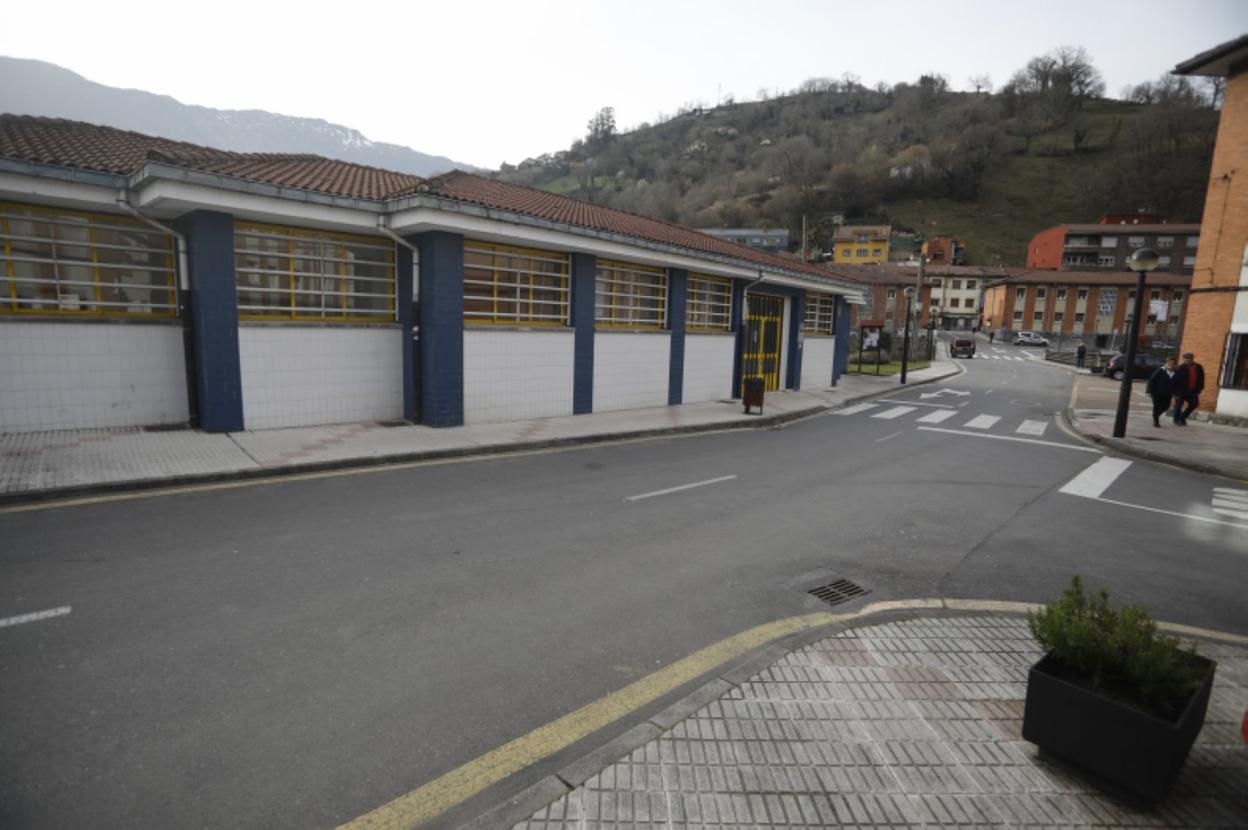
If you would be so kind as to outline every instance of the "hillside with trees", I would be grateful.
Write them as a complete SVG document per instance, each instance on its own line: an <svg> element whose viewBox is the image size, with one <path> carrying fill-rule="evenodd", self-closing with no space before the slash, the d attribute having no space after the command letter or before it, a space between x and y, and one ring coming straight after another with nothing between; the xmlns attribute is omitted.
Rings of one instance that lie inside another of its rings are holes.
<svg viewBox="0 0 1248 830"><path fill-rule="evenodd" d="M1091 221L1103 213L1150 212L1178 221L1199 221L1215 135L1220 90L1170 75L1123 90L1121 99L1106 98L1102 78L1082 49L1064 47L1032 59L996 92L987 77L972 78L969 92L954 92L943 75L924 75L915 82L869 88L853 76L812 79L784 95L760 91L757 101L685 106L675 115L619 132L611 108L603 108L590 120L586 137L567 150L502 167L499 178L694 227L788 227L796 241L805 215L812 251L830 237L834 218L884 220L925 237L951 232L970 247L970 263L1022 265L1027 242L1036 230L1066 221Z"/></svg>

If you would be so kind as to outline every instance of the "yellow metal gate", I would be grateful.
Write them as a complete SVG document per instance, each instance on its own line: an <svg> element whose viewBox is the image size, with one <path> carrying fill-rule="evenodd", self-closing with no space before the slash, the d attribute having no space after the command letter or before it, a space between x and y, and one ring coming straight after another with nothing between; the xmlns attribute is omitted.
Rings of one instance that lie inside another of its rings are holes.
<svg viewBox="0 0 1248 830"><path fill-rule="evenodd" d="M752 294L748 297L747 339L744 347L742 378L763 378L766 391L778 390L780 386L781 341L783 317L783 298L768 295Z"/></svg>

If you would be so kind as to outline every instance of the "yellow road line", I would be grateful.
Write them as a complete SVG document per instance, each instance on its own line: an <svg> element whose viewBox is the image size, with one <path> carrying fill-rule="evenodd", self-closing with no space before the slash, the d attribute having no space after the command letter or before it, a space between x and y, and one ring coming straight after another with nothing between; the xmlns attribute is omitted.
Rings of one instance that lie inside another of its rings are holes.
<svg viewBox="0 0 1248 830"><path fill-rule="evenodd" d="M339 830L375 830L414 827L437 816L496 783L566 747L689 682L758 647L794 633L827 624L851 619L859 614L836 614L824 612L780 620L753 628L700 650L650 675L507 743L342 826Z"/></svg>
<svg viewBox="0 0 1248 830"><path fill-rule="evenodd" d="M720 667L754 649L797 632L838 622L850 622L885 611L949 610L1024 613L1041 608L1038 604L1009 601L928 598L874 602L853 613L837 614L825 612L789 618L761 625L713 644L623 688L509 742L360 817L339 826L338 830L405 830L427 822L517 772L544 759L681 686ZM1158 626L1169 631L1248 646L1248 637L1230 633L1161 621Z"/></svg>

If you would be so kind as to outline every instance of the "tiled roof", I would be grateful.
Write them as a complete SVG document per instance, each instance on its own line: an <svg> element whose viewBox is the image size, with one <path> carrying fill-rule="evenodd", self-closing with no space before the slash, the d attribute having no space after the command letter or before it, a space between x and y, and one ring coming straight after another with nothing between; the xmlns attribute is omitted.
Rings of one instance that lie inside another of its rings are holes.
<svg viewBox="0 0 1248 830"><path fill-rule="evenodd" d="M1127 225L1117 224L1101 224L1079 223L1066 225L1068 234L1093 235L1162 234L1198 233L1200 229L1200 223L1168 223Z"/></svg>
<svg viewBox="0 0 1248 830"><path fill-rule="evenodd" d="M891 227L887 225L845 225L838 226L833 235L834 241L851 241L859 234L868 234L873 238L887 239L891 233Z"/></svg>
<svg viewBox="0 0 1248 830"><path fill-rule="evenodd" d="M265 184L347 197L379 200L418 195L430 195L560 223L627 236L754 265L826 278L837 276L818 266L784 258L680 226L542 191L457 171L430 179L307 154L236 153L88 123L59 119L7 114L0 115L0 156L64 167L123 175L135 174L147 160Z"/></svg>
<svg viewBox="0 0 1248 830"><path fill-rule="evenodd" d="M1029 284L1127 285L1134 285L1136 281L1136 273L1129 271L1106 271L1088 272L1058 271L1035 269L1008 269L1015 273L1002 280L992 281L990 285L1005 283L1022 285ZM1183 286L1190 285L1193 276L1158 270L1150 273L1146 281L1147 285L1174 285Z"/></svg>
<svg viewBox="0 0 1248 830"><path fill-rule="evenodd" d="M913 265L899 263L852 265L829 263L822 267L834 277L871 284L913 284L917 278L917 264ZM1022 273L1026 269L979 266L957 266L934 264L925 265L925 277L961 277L973 279L986 279L1003 278L1015 273Z"/></svg>
<svg viewBox="0 0 1248 830"><path fill-rule="evenodd" d="M820 266L789 259L734 243L685 227L626 212L595 205L566 197L458 171L454 171L426 181L413 190L481 206L641 239L688 249L701 253L743 260L757 265L800 272L825 278L837 278Z"/></svg>

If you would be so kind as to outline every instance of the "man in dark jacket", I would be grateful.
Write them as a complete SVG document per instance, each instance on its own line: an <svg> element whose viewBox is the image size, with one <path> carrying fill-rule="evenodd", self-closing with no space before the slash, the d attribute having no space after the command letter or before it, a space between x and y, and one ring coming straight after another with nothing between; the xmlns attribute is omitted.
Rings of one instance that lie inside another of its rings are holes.
<svg viewBox="0 0 1248 830"><path fill-rule="evenodd" d="M1162 367L1158 367L1148 379L1146 391L1152 397L1153 407L1152 417L1154 426L1160 427L1159 418L1170 406L1175 390L1174 380L1176 372L1175 358L1168 358Z"/></svg>
<svg viewBox="0 0 1248 830"><path fill-rule="evenodd" d="M1176 425L1185 425L1189 414L1198 407L1200 392L1204 389L1205 377L1203 366L1194 362L1194 353L1183 353L1183 363L1177 369L1173 378L1175 399L1173 419Z"/></svg>
<svg viewBox="0 0 1248 830"><path fill-rule="evenodd" d="M1086 345L1080 342L1076 350L1076 368L1084 368L1085 364L1087 350Z"/></svg>

